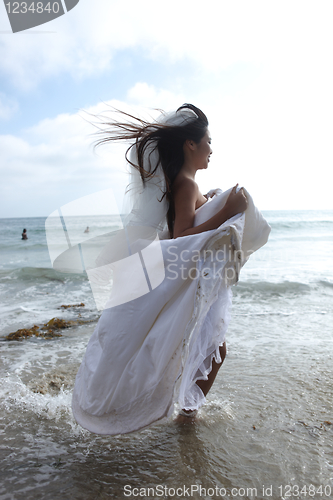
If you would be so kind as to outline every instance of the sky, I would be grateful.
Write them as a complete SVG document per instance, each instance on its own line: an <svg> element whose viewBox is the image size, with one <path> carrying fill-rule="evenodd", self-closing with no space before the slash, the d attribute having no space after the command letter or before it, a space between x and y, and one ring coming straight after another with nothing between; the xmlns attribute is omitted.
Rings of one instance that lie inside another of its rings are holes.
<svg viewBox="0 0 333 500"><path fill-rule="evenodd" d="M13 35L3 2L0 7L0 217L46 217L60 207L81 197L109 188L113 190L119 206L128 180L124 156L127 144L113 144L93 150L96 117L113 106L145 117L156 116L155 108L171 111L188 101L201 108L208 117L213 153L208 169L198 173L196 178L202 193L217 187L227 189L237 183L246 187L260 210L333 209L330 183L333 160L333 29L333 5L332 1L284 0L213 0L209 2L181 0L164 2L148 0L81 0L72 10L48 23Z"/></svg>

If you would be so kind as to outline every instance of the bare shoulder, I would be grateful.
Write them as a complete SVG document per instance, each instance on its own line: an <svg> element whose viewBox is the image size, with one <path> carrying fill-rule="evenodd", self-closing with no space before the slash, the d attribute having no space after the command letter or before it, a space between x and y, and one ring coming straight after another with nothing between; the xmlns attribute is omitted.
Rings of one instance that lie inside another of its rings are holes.
<svg viewBox="0 0 333 500"><path fill-rule="evenodd" d="M173 186L173 193L175 201L179 199L179 198L184 199L182 198L193 200L196 202L199 193L199 189L197 183L193 179L183 176L177 176Z"/></svg>

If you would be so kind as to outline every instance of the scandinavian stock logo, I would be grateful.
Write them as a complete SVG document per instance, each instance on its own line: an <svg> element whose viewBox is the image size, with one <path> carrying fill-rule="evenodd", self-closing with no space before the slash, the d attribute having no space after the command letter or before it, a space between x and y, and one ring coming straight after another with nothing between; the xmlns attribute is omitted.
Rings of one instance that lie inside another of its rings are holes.
<svg viewBox="0 0 333 500"><path fill-rule="evenodd" d="M45 225L48 248L51 261L54 269L60 272L71 273L87 273L97 309L101 310L120 305L145 295L161 284L165 277L164 259L157 231L151 228L135 225L123 224L123 217L119 212L112 190L108 189L80 198L63 206L52 213L46 220Z"/></svg>
<svg viewBox="0 0 333 500"><path fill-rule="evenodd" d="M75 7L79 2L79 0L59 0L19 1L12 1L4 0L4 2L13 33L22 31L44 24L61 16Z"/></svg>

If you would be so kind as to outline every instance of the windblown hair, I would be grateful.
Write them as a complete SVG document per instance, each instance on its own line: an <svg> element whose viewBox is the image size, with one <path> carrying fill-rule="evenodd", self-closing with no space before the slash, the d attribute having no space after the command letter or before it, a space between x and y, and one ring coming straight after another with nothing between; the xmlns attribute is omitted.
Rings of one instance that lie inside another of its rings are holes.
<svg viewBox="0 0 333 500"><path fill-rule="evenodd" d="M186 140L191 140L198 144L206 133L208 122L206 115L198 108L191 104L185 104L178 108L177 113L187 109L191 111L180 125L164 123L151 123L127 113L117 110L116 111L132 121L126 122L111 121L101 124L109 128L100 128L100 132L104 137L94 145L98 146L113 141L128 140L132 141L125 155L128 162L140 172L143 184L155 174L160 163L166 180L166 189L160 201L166 196L168 203L167 221L171 238L173 234L173 230L175 215L174 200L172 188L175 179L184 163L184 155L183 146ZM132 148L136 148L137 165L130 161L129 154ZM151 156L157 149L158 155L158 162L152 165Z"/></svg>

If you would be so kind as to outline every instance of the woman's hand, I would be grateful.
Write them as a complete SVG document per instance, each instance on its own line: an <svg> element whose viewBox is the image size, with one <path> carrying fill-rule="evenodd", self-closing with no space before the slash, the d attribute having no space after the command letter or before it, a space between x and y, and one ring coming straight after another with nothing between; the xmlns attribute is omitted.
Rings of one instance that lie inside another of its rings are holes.
<svg viewBox="0 0 333 500"><path fill-rule="evenodd" d="M223 192L222 191L220 188L217 188L215 189L210 190L207 194L203 195L207 198L207 200L210 198L214 198L212 197Z"/></svg>
<svg viewBox="0 0 333 500"><path fill-rule="evenodd" d="M236 192L238 185L237 183L232 189L228 197L224 208L227 215L228 219L236 215L236 214L244 212L248 206L248 202L245 194L243 188L240 189Z"/></svg>
<svg viewBox="0 0 333 500"><path fill-rule="evenodd" d="M198 198L199 190L197 185L194 180L189 179L185 179L174 194L175 204L175 221L173 238L196 234L206 231L216 229L233 216L246 210L248 203L244 192L242 188L236 193L238 185L234 186L228 197L225 205L209 219L197 226L193 226L195 218L195 205Z"/></svg>

